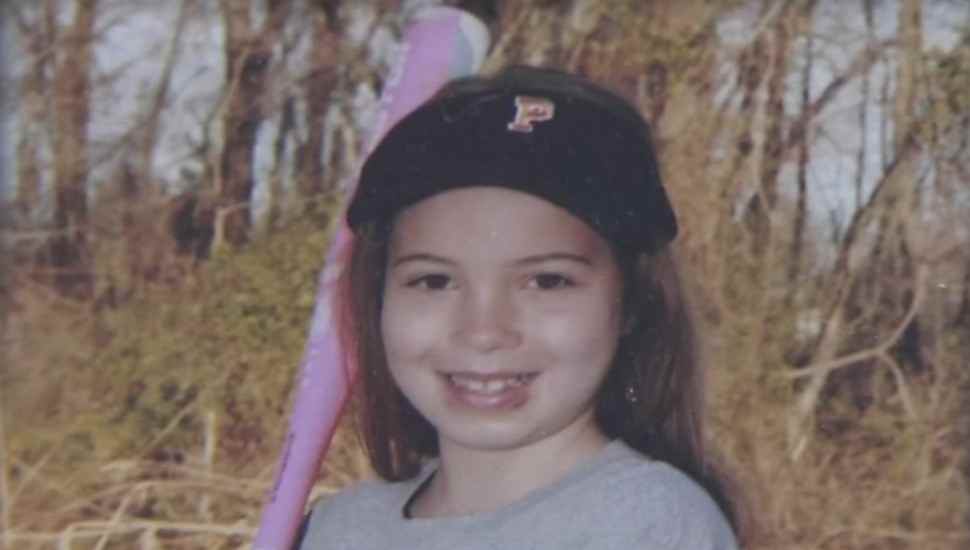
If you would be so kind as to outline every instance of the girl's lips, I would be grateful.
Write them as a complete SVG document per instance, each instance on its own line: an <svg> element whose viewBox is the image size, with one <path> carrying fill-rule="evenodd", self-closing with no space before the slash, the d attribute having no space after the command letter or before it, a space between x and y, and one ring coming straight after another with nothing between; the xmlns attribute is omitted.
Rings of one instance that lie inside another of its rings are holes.
<svg viewBox="0 0 970 550"><path fill-rule="evenodd" d="M490 374L470 373L442 373L450 403L482 410L495 410L512 409L520 407L526 403L530 395L530 384L537 377L539 373L494 373Z"/></svg>

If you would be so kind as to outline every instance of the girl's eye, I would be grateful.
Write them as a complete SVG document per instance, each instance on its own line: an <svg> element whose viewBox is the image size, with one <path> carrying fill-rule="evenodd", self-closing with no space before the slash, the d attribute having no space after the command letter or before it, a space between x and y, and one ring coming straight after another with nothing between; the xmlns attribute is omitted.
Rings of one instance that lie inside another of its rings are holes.
<svg viewBox="0 0 970 550"><path fill-rule="evenodd" d="M542 290L547 290L558 289L572 286L576 283L569 278L563 275L555 273L542 273L533 277L530 283L530 287Z"/></svg>
<svg viewBox="0 0 970 550"><path fill-rule="evenodd" d="M450 288L452 285L452 280L448 275L440 274L430 274L428 275L423 275L408 282L406 286L412 288L416 288L424 290L444 290Z"/></svg>

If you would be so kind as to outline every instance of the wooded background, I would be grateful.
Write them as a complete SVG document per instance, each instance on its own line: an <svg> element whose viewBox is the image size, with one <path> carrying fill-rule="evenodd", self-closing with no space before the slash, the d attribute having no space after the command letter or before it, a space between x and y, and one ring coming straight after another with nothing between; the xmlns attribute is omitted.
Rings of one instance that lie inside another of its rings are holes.
<svg viewBox="0 0 970 550"><path fill-rule="evenodd" d="M36 0L3 3L2 156L0 307L0 548L239 548L249 544L276 464L332 219L339 211L342 188L360 161L362 144L408 12L434 2L381 0ZM516 62L576 70L630 97L654 127L667 187L682 221L679 249L707 346L712 433L753 514L748 549L956 549L970 546L970 420L970 10L964 0L688 0L466 0L456 3L484 17L494 34L486 72ZM315 496L323 497L368 471L352 434L343 429L324 467Z"/></svg>

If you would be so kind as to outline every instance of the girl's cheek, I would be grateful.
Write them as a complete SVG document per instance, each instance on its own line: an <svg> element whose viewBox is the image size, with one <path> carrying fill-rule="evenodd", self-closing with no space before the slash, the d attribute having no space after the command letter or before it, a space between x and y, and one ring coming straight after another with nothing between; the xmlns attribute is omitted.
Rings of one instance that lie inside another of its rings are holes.
<svg viewBox="0 0 970 550"><path fill-rule="evenodd" d="M441 331L447 324L440 304L435 304L431 301L419 298L390 294L385 300L381 321L384 344L389 360L402 360L419 355L428 350L435 342L440 340Z"/></svg>
<svg viewBox="0 0 970 550"><path fill-rule="evenodd" d="M573 302L553 307L534 310L535 316L527 321L527 325L532 327L533 338L540 339L549 347L564 355L580 361L600 360L604 354L611 358L621 330L622 311L619 303L615 300L593 295L588 299Z"/></svg>

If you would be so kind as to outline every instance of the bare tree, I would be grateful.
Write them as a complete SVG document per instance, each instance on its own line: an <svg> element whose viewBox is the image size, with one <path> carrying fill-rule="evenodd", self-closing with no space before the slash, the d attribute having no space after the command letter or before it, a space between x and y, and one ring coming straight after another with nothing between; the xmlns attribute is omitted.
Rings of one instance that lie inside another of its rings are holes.
<svg viewBox="0 0 970 550"><path fill-rule="evenodd" d="M54 228L56 232L50 243L51 262L56 271L55 280L58 287L64 293L83 297L89 296L93 289L93 277L89 270L87 185L88 177L88 124L90 116L91 72L93 61L93 42L98 0L77 0L73 22L61 40L54 82L54 130L53 151L54 159Z"/></svg>
<svg viewBox="0 0 970 550"><path fill-rule="evenodd" d="M140 174L150 177L160 130L160 123L162 115L169 97L173 73L179 61L182 49L183 33L189 18L195 9L195 0L181 0L172 31L163 67L154 91L146 108L138 145L138 162Z"/></svg>
<svg viewBox="0 0 970 550"><path fill-rule="evenodd" d="M321 9L315 11L312 16L312 37L313 49L310 55L310 73L305 84L305 93L307 108L306 122L308 131L308 139L300 146L298 174L300 192L306 199L323 193L324 175L323 153L326 114L331 104L331 96L336 86L341 55L342 22L339 14L340 2L332 0L321 3Z"/></svg>
<svg viewBox="0 0 970 550"><path fill-rule="evenodd" d="M180 57L185 26L195 7L195 0L181 0L175 19L161 73L153 91L134 130L135 135L133 160L123 159L113 178L123 205L121 219L128 276L128 289L116 289L114 283L107 289L113 293L122 290L124 295L130 295L143 283L156 278L163 260L173 247L167 240L159 238L161 233L157 229L154 217L143 216L145 211L157 209L152 203L154 197L158 195L158 190L150 189L151 193L146 193L146 187L154 183L153 166L162 125L161 120L168 102L173 74ZM110 302L117 302L112 295Z"/></svg>
<svg viewBox="0 0 970 550"><path fill-rule="evenodd" d="M798 145L797 174L797 193L788 266L788 282L789 286L787 301L789 305L793 304L797 288L797 280L801 267L805 236L805 227L808 216L808 165L810 156L809 137L805 136ZM805 46L805 57L801 75L802 84L800 102L803 111L809 108L811 103L811 88L814 64L814 34L810 28L815 9L816 0L811 0L805 5L800 22L802 35L806 37Z"/></svg>
<svg viewBox="0 0 970 550"><path fill-rule="evenodd" d="M745 206L744 220L749 229L749 236L754 257L758 258L765 254L772 238L771 216L778 202L779 173L783 162L783 136L787 123L784 101L787 90L785 84L789 71L789 60L793 57L791 49L793 34L800 30L796 18L801 15L796 9L796 3L787 3L776 20L770 36L770 48L761 56L749 60L749 65L746 70L754 74L745 89L747 102L753 102L762 78L766 78L766 99L760 113L754 113L755 124L761 124L746 140L750 140L755 156L753 174L755 191Z"/></svg>
<svg viewBox="0 0 970 550"><path fill-rule="evenodd" d="M20 216L27 219L39 214L42 183L42 170L40 156L41 145L48 137L48 97L47 90L50 85L49 71L54 61L56 26L54 0L45 0L31 7L23 5L17 6L9 5L4 8L15 22L22 50L26 53L25 64L18 91L20 107L19 118L20 133L16 147L17 163L17 203Z"/></svg>
<svg viewBox="0 0 970 550"><path fill-rule="evenodd" d="M251 197L254 186L254 162L257 133L266 115L268 77L277 40L283 31L291 6L291 0L268 0L260 3L265 12L263 24L256 28L252 20L253 3L248 0L222 0L220 4L225 28L226 99L222 120L222 145L216 181L218 205L213 246L220 246L223 242L235 246L243 244L249 240Z"/></svg>

